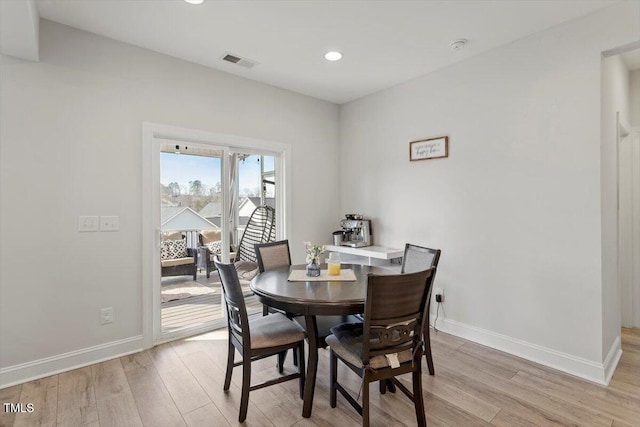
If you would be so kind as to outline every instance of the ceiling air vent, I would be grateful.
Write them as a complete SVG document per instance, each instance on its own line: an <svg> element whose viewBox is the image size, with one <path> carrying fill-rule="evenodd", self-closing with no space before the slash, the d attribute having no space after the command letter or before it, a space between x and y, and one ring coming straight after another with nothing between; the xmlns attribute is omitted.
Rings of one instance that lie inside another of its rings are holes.
<svg viewBox="0 0 640 427"><path fill-rule="evenodd" d="M254 67L257 63L257 62L244 58L241 57L237 55L229 53L225 53L222 57L221 59L223 60L249 69Z"/></svg>

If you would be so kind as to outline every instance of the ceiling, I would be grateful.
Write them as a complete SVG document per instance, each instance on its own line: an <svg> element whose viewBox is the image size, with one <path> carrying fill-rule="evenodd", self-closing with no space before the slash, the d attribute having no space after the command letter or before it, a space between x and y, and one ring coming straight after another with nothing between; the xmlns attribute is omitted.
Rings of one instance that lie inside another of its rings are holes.
<svg viewBox="0 0 640 427"><path fill-rule="evenodd" d="M324 0L276 1L206 0L200 5L191 5L181 0L36 0L37 12L43 18L213 68L339 104L353 100L420 76L475 55L613 4L617 0L546 0L490 1L468 0L450 1L418 0L372 1L358 0L330 1ZM259 63L250 69L223 61L221 57L228 52ZM323 56L330 49L344 53L344 58L337 62L327 62ZM458 38L469 39L466 48L458 51L450 50L449 43Z"/></svg>

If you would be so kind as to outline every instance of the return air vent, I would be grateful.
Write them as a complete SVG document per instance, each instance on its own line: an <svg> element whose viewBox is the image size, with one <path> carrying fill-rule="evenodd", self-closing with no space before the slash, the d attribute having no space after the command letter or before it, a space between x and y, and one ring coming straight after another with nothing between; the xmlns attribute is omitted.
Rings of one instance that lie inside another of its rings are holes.
<svg viewBox="0 0 640 427"><path fill-rule="evenodd" d="M225 53L222 57L221 59L223 60L249 69L254 67L257 63L257 62L244 58L241 57L237 55L229 53Z"/></svg>

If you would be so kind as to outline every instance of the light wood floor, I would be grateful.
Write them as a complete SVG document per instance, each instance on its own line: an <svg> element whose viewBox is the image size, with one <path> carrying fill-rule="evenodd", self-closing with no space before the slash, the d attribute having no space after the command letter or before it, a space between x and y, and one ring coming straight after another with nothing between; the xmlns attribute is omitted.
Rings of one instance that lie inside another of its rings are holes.
<svg viewBox="0 0 640 427"><path fill-rule="evenodd" d="M215 331L207 334L162 345L148 351L1 390L1 402L34 403L35 411L30 414L0 414L0 426L225 426L237 424L241 373L236 367L230 392L222 392L226 355L226 331ZM423 375L424 399L429 426L605 426L609 427L640 426L640 329L624 329L622 336L624 354L609 387L599 386L492 349L439 332L431 335L436 369L436 376ZM337 409L330 408L328 401L328 352L322 349L312 417L306 420L301 417L302 402L298 396L297 382L293 381L252 392L246 426L360 426L360 417L339 395ZM411 403L400 393L381 396L372 384L371 393L373 425L384 426L416 425ZM276 374L273 358L254 362L253 379L257 382ZM359 389L358 378L342 366L339 370L340 381L357 394ZM289 356L286 369L293 371Z"/></svg>

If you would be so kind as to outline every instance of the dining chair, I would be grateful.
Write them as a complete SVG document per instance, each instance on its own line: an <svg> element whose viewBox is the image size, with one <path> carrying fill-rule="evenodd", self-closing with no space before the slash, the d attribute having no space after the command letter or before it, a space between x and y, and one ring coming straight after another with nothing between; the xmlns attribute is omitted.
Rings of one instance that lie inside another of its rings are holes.
<svg viewBox="0 0 640 427"><path fill-rule="evenodd" d="M264 243L254 245L258 266L261 273L268 270L284 266L291 266L291 258L288 240L283 240L274 242ZM320 347L326 347L326 337L331 333L330 328L343 323L357 321L356 316L346 315L329 315L327 316L316 316L317 332L317 336ZM270 313L279 312L291 319L295 318L301 326L306 327L304 320L300 313L286 313L263 304L263 317ZM294 365L297 365L297 357L294 352L293 357ZM282 358L279 362L279 369L282 369Z"/></svg>
<svg viewBox="0 0 640 427"><path fill-rule="evenodd" d="M264 243L258 243L254 244L254 248L258 264L259 272L261 272L283 266L287 266L291 265L291 258L288 240L279 241Z"/></svg>
<svg viewBox="0 0 640 427"><path fill-rule="evenodd" d="M427 426L422 393L422 376L421 360L424 346L423 339L423 330L428 320L427 304L435 270L431 269L407 274L381 275L369 274L365 304L364 323L345 324L332 328L333 334L326 338L330 348L330 406L336 408L338 390L345 398L363 417L363 426L369 426L369 383L376 381L385 382L390 381L413 401L417 420L418 426ZM362 406L358 403L338 381L338 359L362 378ZM412 373L412 392L395 377L406 373Z"/></svg>
<svg viewBox="0 0 640 427"><path fill-rule="evenodd" d="M433 277L432 281L434 281L437 268L441 253L441 249L433 249L412 244L406 243L401 270L402 273L410 273L423 270L430 268L434 269ZM428 317L427 320L427 326L424 330L425 355L430 376L436 373L435 372L430 342L430 329L428 325ZM431 293L431 288L427 304L427 313L430 313Z"/></svg>
<svg viewBox="0 0 640 427"><path fill-rule="evenodd" d="M265 271L279 267L292 265L288 240L284 240L282 241L278 241L266 243L258 243L254 244L254 248L257 260L259 272L261 273ZM263 304L263 317L271 313L279 312L286 315L287 314ZM294 364L297 365L296 357L294 352Z"/></svg>
<svg viewBox="0 0 640 427"><path fill-rule="evenodd" d="M263 317L248 318L245 302L237 272L233 264L220 263L216 259L215 264L219 272L227 309L227 319L229 336L228 343L228 354L224 387L225 392L229 390L234 367L242 365L243 371L239 417L241 424L246 419L248 407L249 392L286 381L298 378L300 398L303 398L305 374L304 342L306 335L303 328L283 315L278 313ZM251 363L262 358L280 355L290 349L298 353L298 369L297 373L286 375L255 385L251 386ZM234 362L236 349L242 356L242 361Z"/></svg>

